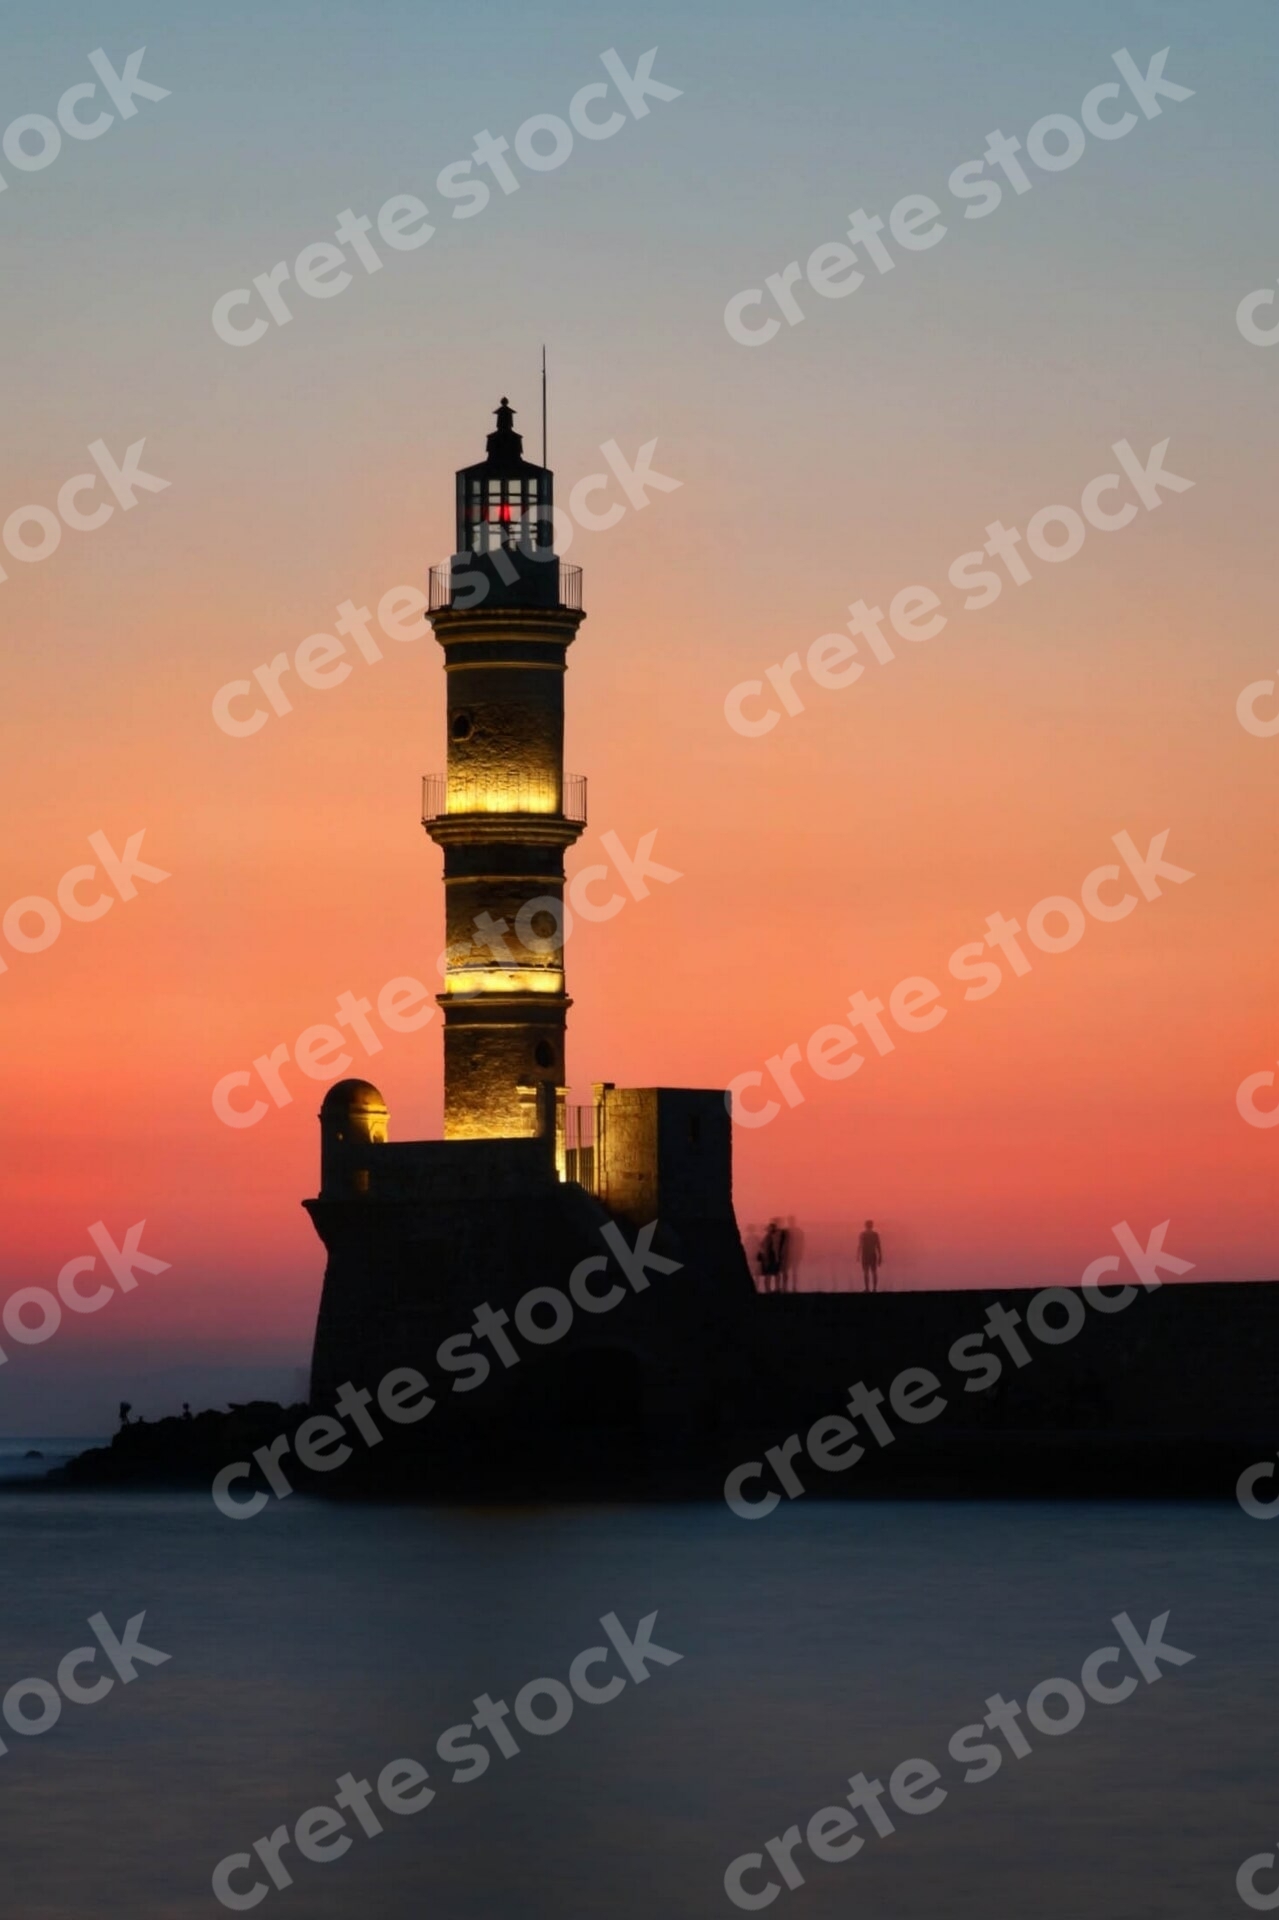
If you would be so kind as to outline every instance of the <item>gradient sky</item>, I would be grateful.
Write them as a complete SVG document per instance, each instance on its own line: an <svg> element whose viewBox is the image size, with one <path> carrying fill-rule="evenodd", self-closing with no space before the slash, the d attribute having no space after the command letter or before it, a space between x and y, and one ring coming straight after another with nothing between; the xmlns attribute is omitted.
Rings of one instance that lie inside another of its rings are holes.
<svg viewBox="0 0 1279 1920"><path fill-rule="evenodd" d="M317 1083L242 1132L214 1117L212 1084L399 974L434 983L443 927L439 856L418 825L418 775L443 765L443 671L426 630L239 740L212 723L215 690L448 555L454 469L479 457L497 397L509 392L536 456L537 354L549 343L558 498L615 442L682 482L606 532L577 534L589 617L569 660L567 765L589 776L591 825L569 867L656 829L655 854L684 876L568 943L572 1081L720 1086L910 973L946 982L945 959L997 910L1016 918L1112 857L1111 835L1169 832L1168 855L1196 876L973 1005L948 981L946 1021L839 1084L804 1075L805 1103L737 1139L738 1217L793 1214L807 1230L813 1277L843 1271L862 1216L882 1224L891 1285L1069 1282L1109 1246L1112 1223L1172 1221L1167 1243L1205 1278L1276 1275L1275 1135L1239 1120L1234 1088L1279 1055L1274 983L1277 740L1251 738L1234 719L1238 689L1279 669L1271 577L1276 363L1235 330L1240 297L1276 279L1272 6L1243 0L1224 18L1189 4L972 5L492 6L9 7L0 122L52 108L98 46L172 91L35 174L1 163L0 244L9 315L4 515L26 502L50 503L99 437L172 483L31 567L4 561L5 681L0 711L0 902L51 891L100 830L172 874L34 956L1 949L8 1088L0 1288L49 1283L100 1219L119 1237L134 1220L169 1269L0 1371L0 1431L94 1431L123 1394L155 1413L181 1398L292 1390L308 1356L323 1255L299 1203L318 1183ZM1124 438L1196 484L974 614L961 611L945 570L991 523L1078 498ZM630 66L648 49L681 95L459 222L433 191L439 169L537 113L562 113L612 46ZM951 168L1049 112L1075 113L1124 45L1196 92L971 223L944 191ZM947 629L752 740L726 726L727 690L916 581L944 593ZM726 300L910 192L946 203L947 238L840 301L805 292L806 321L749 351L724 332ZM427 200L437 235L326 301L294 295L295 320L242 351L220 343L208 319L216 297L403 192ZM440 1132L439 1020L356 1063L388 1096L393 1139Z"/></svg>

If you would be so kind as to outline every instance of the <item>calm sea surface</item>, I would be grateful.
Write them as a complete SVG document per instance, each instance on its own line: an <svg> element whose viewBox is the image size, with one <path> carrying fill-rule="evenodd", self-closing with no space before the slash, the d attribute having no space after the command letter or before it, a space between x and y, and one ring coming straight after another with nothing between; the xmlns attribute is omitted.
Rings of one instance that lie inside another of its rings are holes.
<svg viewBox="0 0 1279 1920"><path fill-rule="evenodd" d="M1279 1528L1248 1520L1233 1506L795 1503L754 1524L714 1507L486 1512L341 1508L293 1497L243 1524L221 1520L206 1496L49 1494L0 1493L0 1684L53 1673L99 1609L116 1628L145 1608L144 1639L173 1656L93 1706L67 1706L55 1728L0 1755L0 1909L9 1920L174 1920L223 1914L209 1888L216 1862L332 1797L342 1773L372 1778L391 1759L417 1757L430 1769L436 1800L325 1865L289 1854L295 1885L261 1900L259 1915L427 1920L698 1920L735 1914L721 1887L727 1862L838 1799L857 1770L884 1777L914 1755L937 1762L950 1793L944 1804L838 1866L802 1860L808 1884L773 1901L773 1920L838 1916L1135 1920L1244 1915L1233 1884L1238 1862L1279 1837L1276 1622ZM527 1680L566 1672L612 1611L629 1627L655 1608L655 1638L685 1656L540 1740L515 1729L522 1750L467 1786L453 1786L433 1744L485 1692L509 1702ZM1125 1609L1141 1627L1168 1609L1168 1638L1197 1657L1055 1739L1031 1732L1032 1754L967 1787L946 1743L997 1692L1022 1701L1039 1680L1078 1673Z"/></svg>

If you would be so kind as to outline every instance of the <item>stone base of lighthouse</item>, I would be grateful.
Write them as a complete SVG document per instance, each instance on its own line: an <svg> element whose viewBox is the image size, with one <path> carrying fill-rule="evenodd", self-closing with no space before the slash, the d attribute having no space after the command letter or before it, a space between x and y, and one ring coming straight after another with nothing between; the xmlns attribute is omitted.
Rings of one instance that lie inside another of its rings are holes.
<svg viewBox="0 0 1279 1920"><path fill-rule="evenodd" d="M311 1405L326 1411L347 1383L371 1392L397 1369L414 1368L429 1384L434 1404L418 1438L406 1434L424 1485L463 1488L479 1473L525 1487L541 1462L560 1476L588 1475L602 1440L613 1459L697 1455L702 1439L737 1424L748 1367L745 1344L755 1294L731 1205L730 1124L722 1093L701 1090L596 1088L595 1134L584 1183L561 1177L554 1089L526 1108L541 1130L518 1138L388 1143L385 1104L370 1086L346 1081L331 1090L321 1116L324 1143L321 1193L304 1203L328 1255L312 1368ZM510 1365L474 1334L478 1313L501 1315L518 1359ZM621 1249L649 1248L662 1262L650 1275L618 1258ZM556 1295L530 1316L527 1296L538 1289ZM566 1322L554 1339L544 1339L553 1314Z"/></svg>

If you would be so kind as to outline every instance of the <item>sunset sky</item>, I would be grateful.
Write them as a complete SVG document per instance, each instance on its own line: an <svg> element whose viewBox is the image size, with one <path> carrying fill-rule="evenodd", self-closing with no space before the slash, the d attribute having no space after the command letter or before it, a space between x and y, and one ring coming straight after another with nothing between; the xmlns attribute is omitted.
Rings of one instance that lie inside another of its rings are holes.
<svg viewBox="0 0 1279 1920"><path fill-rule="evenodd" d="M1275 964L1279 741L1245 733L1234 713L1240 688L1277 673L1272 511L1278 362L1237 331L1238 301L1275 280L1273 76L1220 46L1211 12L1189 4L897 5L875 17L811 5L460 8L228 5L199 17L147 0L125 14L17 0L0 127L94 78L93 49L170 91L33 173L1 160L0 229L11 322L3 519L92 468L92 441L171 482L29 566L0 551L7 643L0 720L0 911L145 829L141 857L171 875L31 954L0 941L7 1075L0 1290L50 1283L101 1220L118 1242L133 1222L167 1270L36 1348L1 1341L0 1432L96 1432L126 1396L150 1414L196 1399L294 1392L308 1357L324 1255L299 1202L317 1186L320 1084L286 1068L293 1101L236 1131L214 1116L213 1084L401 975L437 988L442 860L419 826L419 776L444 765L442 658L426 627L324 690L284 679L292 709L239 739L214 724L215 693L449 555L455 469L480 457L499 396L509 394L536 459L540 344L551 361L550 456L561 504L610 443L681 484L572 543L589 615L569 656L567 768L588 775L590 824L568 871L655 831L653 857L682 875L566 945L574 1097L595 1081L720 1087L913 974L941 985L946 1019L836 1083L797 1068L804 1102L735 1137L738 1219L793 1215L807 1234L811 1280L847 1272L862 1218L882 1227L888 1286L1070 1283L1125 1219L1215 1279L1279 1275L1275 1132L1243 1123L1234 1090L1279 1057ZM997 911L1020 921L1046 895L1074 896L1126 831L1141 849L1167 828L1166 858L1194 875L971 1004L945 964ZM1166 468L1195 483L1032 576L977 612L946 579L952 560L1116 468L1116 441L1143 459L1166 438ZM973 220L945 188L951 170L1118 77L1118 48L1142 70L1167 45L1166 78L1195 91L1132 128ZM620 127L461 221L435 189L440 170L607 77L606 49L630 71L655 46L654 77L682 91ZM756 348L728 337L728 300L912 193L940 204L946 237L836 300L797 286L805 318ZM286 287L294 318L239 348L210 323L215 300L404 193L427 202L435 236L323 300ZM948 624L838 691L794 679L805 708L753 739L726 723L728 691L916 583L938 592ZM384 1091L394 1140L440 1134L439 1017L352 1064Z"/></svg>

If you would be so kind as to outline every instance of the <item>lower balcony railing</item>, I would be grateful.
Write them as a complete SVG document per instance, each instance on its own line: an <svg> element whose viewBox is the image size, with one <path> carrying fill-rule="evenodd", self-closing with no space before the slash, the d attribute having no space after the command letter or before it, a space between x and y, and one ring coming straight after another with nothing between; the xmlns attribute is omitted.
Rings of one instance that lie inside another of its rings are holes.
<svg viewBox="0 0 1279 1920"><path fill-rule="evenodd" d="M587 783L584 775L563 775L561 794L556 793L551 783L520 775L484 775L431 773L422 777L422 819L424 826L447 816L495 814L561 817L577 825L587 824Z"/></svg>

